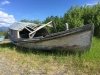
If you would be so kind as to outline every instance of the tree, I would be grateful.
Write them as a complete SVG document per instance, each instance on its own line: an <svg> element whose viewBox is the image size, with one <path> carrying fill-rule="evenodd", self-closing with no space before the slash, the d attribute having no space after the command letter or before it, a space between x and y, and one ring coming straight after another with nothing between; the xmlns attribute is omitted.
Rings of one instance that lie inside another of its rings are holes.
<svg viewBox="0 0 100 75"><path fill-rule="evenodd" d="M62 17L54 16L50 16L52 17L47 17L44 21L43 23L46 23L52 21L53 23L54 28L49 28L49 30L51 33L55 32L59 32L65 30L65 28L63 22L63 18Z"/></svg>
<svg viewBox="0 0 100 75"><path fill-rule="evenodd" d="M82 8L76 7L72 7L68 12L64 14L64 23L68 22L66 23L68 23L70 28L78 27L84 24L83 23L84 20L81 18L83 14Z"/></svg>
<svg viewBox="0 0 100 75"><path fill-rule="evenodd" d="M68 23L70 28L78 27L82 25L90 24L94 24L95 25L94 34L95 36L99 36L100 38L100 4L98 3L97 5L91 6L77 7L72 7L66 14L65 12L63 19L64 17L64 23L67 22Z"/></svg>
<svg viewBox="0 0 100 75"><path fill-rule="evenodd" d="M41 22L38 20L27 20L25 19L20 21L25 22L30 22L38 24L41 23L48 23L49 21L53 21L54 27L55 28L49 28L48 30L51 32L59 32L65 30L65 23L68 23L70 29L71 28L80 27L80 26L88 24L94 24L95 25L94 34L95 36L99 36L100 38L100 4L98 3L97 5L91 6L85 6L81 7L75 6L77 7L71 7L71 9L69 9L69 11L65 13L63 17L53 16L48 17L42 22Z"/></svg>

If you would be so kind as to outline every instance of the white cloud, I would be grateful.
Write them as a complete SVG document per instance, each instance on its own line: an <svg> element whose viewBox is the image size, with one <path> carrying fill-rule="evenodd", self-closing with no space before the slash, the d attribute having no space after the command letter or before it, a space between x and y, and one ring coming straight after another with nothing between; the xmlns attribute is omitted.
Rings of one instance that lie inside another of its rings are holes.
<svg viewBox="0 0 100 75"><path fill-rule="evenodd" d="M86 3L86 5L91 6L95 5L99 3L100 3L100 0L96 0L92 1L92 0L90 2Z"/></svg>
<svg viewBox="0 0 100 75"><path fill-rule="evenodd" d="M11 2L7 0L3 0L5 1L1 2L1 5L6 5L11 3Z"/></svg>
<svg viewBox="0 0 100 75"><path fill-rule="evenodd" d="M0 26L8 26L13 23L16 22L16 21L13 15L9 15L8 13L1 11L0 12Z"/></svg>
<svg viewBox="0 0 100 75"><path fill-rule="evenodd" d="M92 6L97 4L99 3L89 3L85 5Z"/></svg>

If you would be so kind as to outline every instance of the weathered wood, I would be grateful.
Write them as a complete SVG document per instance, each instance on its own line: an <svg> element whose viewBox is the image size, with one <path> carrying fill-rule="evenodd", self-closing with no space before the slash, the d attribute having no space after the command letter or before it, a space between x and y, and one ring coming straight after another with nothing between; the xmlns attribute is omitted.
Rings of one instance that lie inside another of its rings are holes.
<svg viewBox="0 0 100 75"><path fill-rule="evenodd" d="M48 35L44 37L40 37L36 38L35 37L31 39L17 39L11 38L12 42L18 46L20 46L28 48L44 49L48 50L57 49L73 50L76 51L74 50L84 51L90 48L91 47L92 37L94 29L94 26L92 25L84 25L86 26L75 28L73 29L60 32Z"/></svg>
<svg viewBox="0 0 100 75"><path fill-rule="evenodd" d="M4 40L0 42L0 44L10 43L12 42L8 39L4 39Z"/></svg>
<svg viewBox="0 0 100 75"><path fill-rule="evenodd" d="M49 23L45 24L42 25L30 33L29 34L29 35L33 34L37 31L44 27L49 26L51 26L49 25L53 22L51 20Z"/></svg>

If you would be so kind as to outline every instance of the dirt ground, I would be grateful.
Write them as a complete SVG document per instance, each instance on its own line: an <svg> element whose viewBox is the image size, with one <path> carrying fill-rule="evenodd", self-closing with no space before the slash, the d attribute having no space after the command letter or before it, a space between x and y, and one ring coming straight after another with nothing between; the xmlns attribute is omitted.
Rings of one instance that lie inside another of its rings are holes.
<svg viewBox="0 0 100 75"><path fill-rule="evenodd" d="M1 54L0 56L0 75L23 75L23 72L24 70L20 68L20 66L15 63L14 63L9 60L4 56L3 58ZM22 72L22 70L23 70L23 71Z"/></svg>
<svg viewBox="0 0 100 75"><path fill-rule="evenodd" d="M15 62L13 62L8 59L7 58L7 57L0 55L0 75L46 75L45 72L44 72L41 70L39 70L37 71L32 68L31 70L26 67L28 66L23 67Z"/></svg>

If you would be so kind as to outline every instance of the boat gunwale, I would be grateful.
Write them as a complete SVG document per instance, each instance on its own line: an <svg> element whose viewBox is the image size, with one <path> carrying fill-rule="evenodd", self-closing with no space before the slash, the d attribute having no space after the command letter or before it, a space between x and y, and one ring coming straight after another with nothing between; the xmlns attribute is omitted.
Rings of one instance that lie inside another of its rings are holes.
<svg viewBox="0 0 100 75"><path fill-rule="evenodd" d="M91 37L90 35L92 41L92 36L94 28L94 25L89 24L87 25L83 25L85 26L75 28L68 30L56 33L51 34L46 36L46 37L39 38L37 39L38 38L26 39L21 39L23 38L19 39L15 39L17 40L13 42L18 43L27 43L25 42L29 43L33 43L31 42L36 43L38 42L50 40L58 38L65 36L72 35L78 33L80 33L86 31L91 31L89 30L93 31L91 33Z"/></svg>

